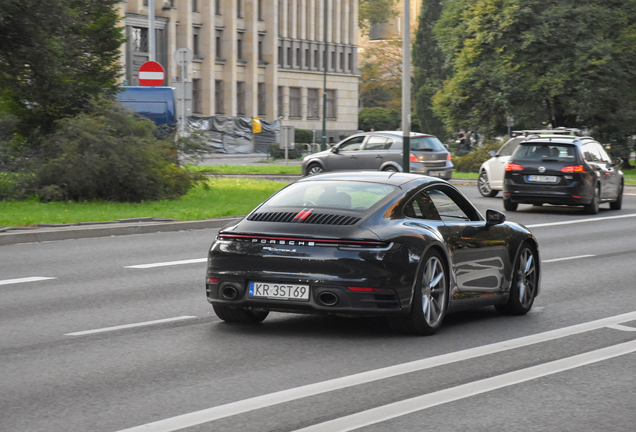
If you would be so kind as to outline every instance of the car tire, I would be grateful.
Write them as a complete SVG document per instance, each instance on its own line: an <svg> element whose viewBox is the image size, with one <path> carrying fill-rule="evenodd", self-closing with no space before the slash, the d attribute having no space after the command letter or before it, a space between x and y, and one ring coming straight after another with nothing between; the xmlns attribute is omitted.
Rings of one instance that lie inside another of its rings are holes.
<svg viewBox="0 0 636 432"><path fill-rule="evenodd" d="M481 195L485 197L494 197L498 194L498 190L492 190L490 186L489 180L486 171L482 171L479 176L477 183L478 189Z"/></svg>
<svg viewBox="0 0 636 432"><path fill-rule="evenodd" d="M516 211L518 207L518 203L515 203L508 199L505 199L503 200L504 208L506 211Z"/></svg>
<svg viewBox="0 0 636 432"><path fill-rule="evenodd" d="M322 166L320 164L316 163L313 163L309 165L307 171L308 174L306 175L314 175L319 174L324 172L324 170Z"/></svg>
<svg viewBox="0 0 636 432"><path fill-rule="evenodd" d="M398 172L397 168L396 168L392 166L389 166L385 168L381 171L388 172Z"/></svg>
<svg viewBox="0 0 636 432"><path fill-rule="evenodd" d="M227 306L214 304L213 308L217 316L222 320L227 322L234 323L256 324L262 322L268 315L270 311L256 311L240 308L234 308Z"/></svg>
<svg viewBox="0 0 636 432"><path fill-rule="evenodd" d="M622 199L623 195L624 185L621 183L618 196L616 200L617 201L610 202L610 209L615 210L620 210L622 207Z"/></svg>
<svg viewBox="0 0 636 432"><path fill-rule="evenodd" d="M599 185L595 186L594 195L591 203L589 204L584 205L584 212L587 214L596 214L599 212L600 202L601 197L600 196L600 190Z"/></svg>
<svg viewBox="0 0 636 432"><path fill-rule="evenodd" d="M389 323L393 329L401 333L416 335L433 335L440 327L448 309L449 293L449 282L446 264L439 252L432 250L425 255L417 283L409 314L404 317L391 319Z"/></svg>
<svg viewBox="0 0 636 432"><path fill-rule="evenodd" d="M539 277L537 263L537 256L536 249L528 243L524 243L519 252L513 268L512 281L508 300L507 304L497 305L494 307L501 313L513 315L525 315L532 307L537 293Z"/></svg>

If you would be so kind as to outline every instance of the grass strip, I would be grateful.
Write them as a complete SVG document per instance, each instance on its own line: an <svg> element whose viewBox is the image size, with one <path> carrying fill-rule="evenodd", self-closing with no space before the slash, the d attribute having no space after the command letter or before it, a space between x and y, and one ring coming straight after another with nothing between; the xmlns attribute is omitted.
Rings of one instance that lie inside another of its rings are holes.
<svg viewBox="0 0 636 432"><path fill-rule="evenodd" d="M218 217L245 215L271 195L286 185L286 183L272 181L237 178L214 178L207 181L209 188L195 187L179 200L164 200L135 203L123 203L103 201L73 202L59 202L41 203L37 198L23 201L0 201L0 226L33 226L39 223L50 224L59 224L85 222L113 221L119 219L143 217L170 218L178 220L199 220Z"/></svg>

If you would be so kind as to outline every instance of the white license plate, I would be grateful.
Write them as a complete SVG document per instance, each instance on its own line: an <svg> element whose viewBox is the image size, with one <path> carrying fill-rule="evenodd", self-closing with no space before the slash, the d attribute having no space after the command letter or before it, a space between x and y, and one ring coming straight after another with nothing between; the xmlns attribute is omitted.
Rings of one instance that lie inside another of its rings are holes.
<svg viewBox="0 0 636 432"><path fill-rule="evenodd" d="M309 285L308 285L273 283L255 282L249 282L248 296L252 298L263 298L300 300L305 301L309 301Z"/></svg>
<svg viewBox="0 0 636 432"><path fill-rule="evenodd" d="M428 171L428 176L439 177L441 177L442 176L444 172L442 171Z"/></svg>
<svg viewBox="0 0 636 432"><path fill-rule="evenodd" d="M557 176L537 175L528 175L527 177L527 181L529 182L546 183L557 183L559 179L558 178Z"/></svg>

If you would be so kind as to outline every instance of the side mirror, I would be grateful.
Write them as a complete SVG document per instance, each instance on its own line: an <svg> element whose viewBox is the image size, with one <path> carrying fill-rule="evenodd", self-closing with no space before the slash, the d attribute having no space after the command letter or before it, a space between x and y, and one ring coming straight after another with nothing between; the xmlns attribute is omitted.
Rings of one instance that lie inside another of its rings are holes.
<svg viewBox="0 0 636 432"><path fill-rule="evenodd" d="M496 210L488 209L486 212L486 225L488 226L492 226L500 224L504 222L505 222L506 218L505 214Z"/></svg>
<svg viewBox="0 0 636 432"><path fill-rule="evenodd" d="M617 166L618 166L622 165L623 161L623 159L619 157L614 157L616 158L612 158L612 163Z"/></svg>
<svg viewBox="0 0 636 432"><path fill-rule="evenodd" d="M448 144L443 144L446 149L449 150L450 150L450 148Z"/></svg>
<svg viewBox="0 0 636 432"><path fill-rule="evenodd" d="M338 152L338 147L335 147L335 146L331 148L330 151L335 154L339 153Z"/></svg>

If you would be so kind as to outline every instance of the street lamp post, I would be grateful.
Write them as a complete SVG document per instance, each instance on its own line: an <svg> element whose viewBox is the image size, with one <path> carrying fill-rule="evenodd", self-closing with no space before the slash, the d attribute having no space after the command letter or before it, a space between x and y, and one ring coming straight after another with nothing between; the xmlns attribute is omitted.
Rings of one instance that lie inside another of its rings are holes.
<svg viewBox="0 0 636 432"><path fill-rule="evenodd" d="M327 29L328 21L328 0L324 0L324 44L323 67L324 71L323 80L323 112L322 135L321 149L322 151L326 150L326 108L327 75L328 43L327 39L328 33Z"/></svg>

